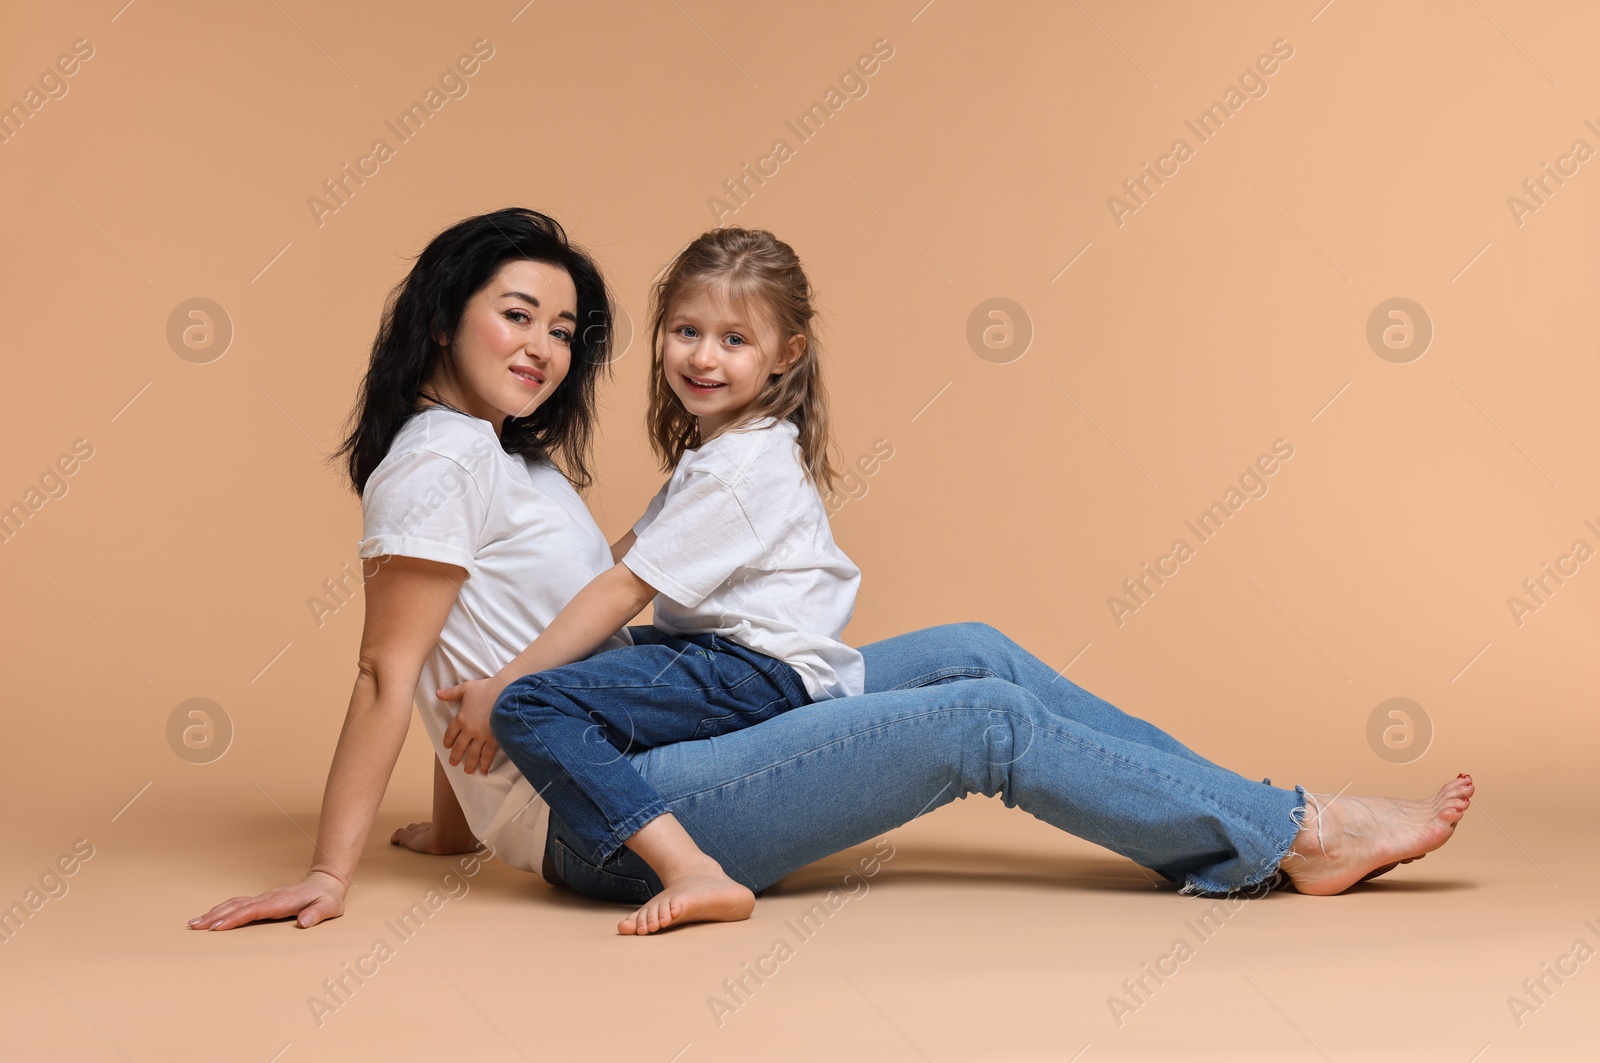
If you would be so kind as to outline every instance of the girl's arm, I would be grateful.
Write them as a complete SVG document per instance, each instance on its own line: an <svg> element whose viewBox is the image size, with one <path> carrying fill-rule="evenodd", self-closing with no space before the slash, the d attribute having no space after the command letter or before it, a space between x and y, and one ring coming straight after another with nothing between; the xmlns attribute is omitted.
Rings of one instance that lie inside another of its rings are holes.
<svg viewBox="0 0 1600 1063"><path fill-rule="evenodd" d="M568 603L546 629L520 654L497 672L491 681L495 697L509 684L522 676L576 662L590 656L632 619L656 596L657 591L620 562L593 580Z"/></svg>
<svg viewBox="0 0 1600 1063"><path fill-rule="evenodd" d="M466 682L439 692L442 700L459 700L463 704L442 738L451 751L450 765L461 764L469 774L477 769L487 773L496 747L489 724L490 714L497 697L511 683L522 676L582 660L597 650L656 596L656 590L619 562L587 584L529 646L488 680Z"/></svg>
<svg viewBox="0 0 1600 1063"><path fill-rule="evenodd" d="M189 923L195 929L230 929L256 920L295 917L303 928L342 914L345 897L408 729L414 692L423 662L436 644L465 574L458 566L400 556L387 557L364 587L366 610L356 680L326 783L312 866L300 883L251 897L231 898Z"/></svg>

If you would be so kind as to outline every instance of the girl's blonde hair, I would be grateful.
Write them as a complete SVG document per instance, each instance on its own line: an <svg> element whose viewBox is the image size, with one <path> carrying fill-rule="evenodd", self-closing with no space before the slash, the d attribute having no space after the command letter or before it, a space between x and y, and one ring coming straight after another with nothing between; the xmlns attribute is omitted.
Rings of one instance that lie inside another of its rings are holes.
<svg viewBox="0 0 1600 1063"><path fill-rule="evenodd" d="M662 356L669 311L676 300L704 291L719 291L747 313L759 312L761 320L775 328L780 346L795 334L805 337L805 350L786 372L769 379L732 429L767 416L796 424L803 465L812 482L829 490L837 473L831 461L827 399L820 372L811 285L793 249L768 231L721 227L701 234L672 260L653 289L651 304L652 365L647 430L664 471L674 468L686 450L701 445L697 420L683 408L667 382Z"/></svg>

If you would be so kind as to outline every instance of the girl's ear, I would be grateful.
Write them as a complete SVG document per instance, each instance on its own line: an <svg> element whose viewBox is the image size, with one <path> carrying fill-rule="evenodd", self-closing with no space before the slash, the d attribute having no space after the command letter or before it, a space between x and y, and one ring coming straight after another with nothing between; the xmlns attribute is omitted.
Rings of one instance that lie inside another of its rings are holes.
<svg viewBox="0 0 1600 1063"><path fill-rule="evenodd" d="M795 334L790 337L776 360L772 371L773 375L779 375L790 369L800 361L805 354L807 347L806 337L802 334Z"/></svg>

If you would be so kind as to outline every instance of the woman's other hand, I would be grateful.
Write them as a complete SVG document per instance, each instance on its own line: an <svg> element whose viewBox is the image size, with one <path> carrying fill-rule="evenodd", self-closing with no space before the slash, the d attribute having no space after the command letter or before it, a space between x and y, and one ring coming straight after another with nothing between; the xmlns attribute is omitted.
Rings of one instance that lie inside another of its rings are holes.
<svg viewBox="0 0 1600 1063"><path fill-rule="evenodd" d="M189 928L199 930L228 930L256 921L296 917L299 927L311 927L326 919L335 918L343 914L346 888L340 880L325 872L311 871L296 885L271 890L253 897L235 897L219 904L203 915L189 921Z"/></svg>

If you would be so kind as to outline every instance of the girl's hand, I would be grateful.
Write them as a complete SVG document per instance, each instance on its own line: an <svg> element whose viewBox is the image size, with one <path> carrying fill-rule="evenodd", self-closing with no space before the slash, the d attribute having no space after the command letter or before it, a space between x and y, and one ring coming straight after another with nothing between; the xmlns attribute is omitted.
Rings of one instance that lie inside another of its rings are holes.
<svg viewBox="0 0 1600 1063"><path fill-rule="evenodd" d="M323 872L311 870L299 884L272 890L253 897L235 897L219 904L203 915L189 921L189 928L199 930L227 930L258 920L281 919L298 916L297 923L304 928L343 914L346 887L340 880Z"/></svg>
<svg viewBox="0 0 1600 1063"><path fill-rule="evenodd" d="M462 705L444 733L443 743L451 749L450 765L460 765L468 775L476 771L487 774L498 747L490 727L490 715L499 691L490 679L467 681L439 691L437 696L446 701L459 701Z"/></svg>
<svg viewBox="0 0 1600 1063"><path fill-rule="evenodd" d="M478 851L480 845L479 841L469 834L463 837L455 838L444 837L444 832L438 829L429 821L415 822L396 830L391 838L391 844L401 845L415 852L431 855L453 855Z"/></svg>

